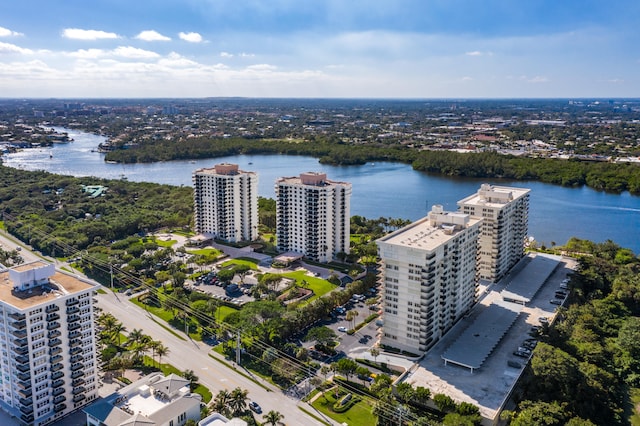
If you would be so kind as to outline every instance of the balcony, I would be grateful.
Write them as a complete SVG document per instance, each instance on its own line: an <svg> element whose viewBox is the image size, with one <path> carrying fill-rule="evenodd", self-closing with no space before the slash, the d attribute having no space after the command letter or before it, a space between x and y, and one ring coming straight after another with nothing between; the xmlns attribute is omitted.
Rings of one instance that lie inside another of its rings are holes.
<svg viewBox="0 0 640 426"><path fill-rule="evenodd" d="M76 339L80 337L83 334L79 331L68 332L68 338L71 339Z"/></svg>
<svg viewBox="0 0 640 426"><path fill-rule="evenodd" d="M72 390L72 394L75 395L82 393L86 391L86 388L84 386L80 386L78 387L77 387Z"/></svg>
<svg viewBox="0 0 640 426"><path fill-rule="evenodd" d="M31 389L31 384L30 377L27 379L18 381L17 383L19 388L23 390L26 390Z"/></svg>
<svg viewBox="0 0 640 426"><path fill-rule="evenodd" d="M58 347L54 347L56 348L51 348L49 351L49 355L52 356L56 355L62 352L62 348Z"/></svg>
<svg viewBox="0 0 640 426"><path fill-rule="evenodd" d="M74 355L82 352L82 348L80 347L74 347L70 349L69 352L70 355Z"/></svg>
<svg viewBox="0 0 640 426"><path fill-rule="evenodd" d="M34 418L33 414L25 415L27 414L22 414L20 418L22 420L27 423L29 423L33 422Z"/></svg>
<svg viewBox="0 0 640 426"><path fill-rule="evenodd" d="M8 323L14 328L19 329L24 329L26 326L26 320L19 320L21 321L16 321Z"/></svg>
<svg viewBox="0 0 640 426"><path fill-rule="evenodd" d="M24 364L28 364L29 362L29 356L25 354L26 355L18 355L13 358L19 363Z"/></svg>
<svg viewBox="0 0 640 426"><path fill-rule="evenodd" d="M21 364L17 365L17 370L23 372L29 372L30 370L30 365L28 364Z"/></svg>
<svg viewBox="0 0 640 426"><path fill-rule="evenodd" d="M74 314L80 311L80 308L77 306L71 306L66 309L66 313L69 314L67 315Z"/></svg>
<svg viewBox="0 0 640 426"><path fill-rule="evenodd" d="M73 355L70 359L70 362L73 363L79 362L83 360L85 358L81 355L79 354L74 356Z"/></svg>
<svg viewBox="0 0 640 426"><path fill-rule="evenodd" d="M33 413L33 407L31 406L21 406L20 409L21 412L26 415L29 415Z"/></svg>
<svg viewBox="0 0 640 426"><path fill-rule="evenodd" d="M31 397L32 393L31 389L19 389L18 392L18 394L25 398L27 398Z"/></svg>
<svg viewBox="0 0 640 426"><path fill-rule="evenodd" d="M80 395L75 395L73 398L73 402L76 403L80 401L81 401L87 397L83 394L78 394Z"/></svg>
<svg viewBox="0 0 640 426"><path fill-rule="evenodd" d="M72 348L77 346L81 344L83 342L79 339L74 339L69 342L69 346Z"/></svg>
<svg viewBox="0 0 640 426"><path fill-rule="evenodd" d="M50 358L50 364L55 364L61 361L62 361L62 355L56 355L51 357Z"/></svg>
<svg viewBox="0 0 640 426"><path fill-rule="evenodd" d="M80 315L79 315L75 314L77 315L72 315L67 318L67 322L70 323L77 321L79 321L81 319Z"/></svg>
<svg viewBox="0 0 640 426"><path fill-rule="evenodd" d="M56 404L58 404L62 402L66 401L66 396L62 395L59 395L53 399L53 403Z"/></svg>
<svg viewBox="0 0 640 426"><path fill-rule="evenodd" d="M46 316L47 321L54 321L60 319L60 315L56 313L53 313Z"/></svg>
<svg viewBox="0 0 640 426"><path fill-rule="evenodd" d="M57 379L59 380L56 380L51 383L51 387L54 388L54 389L64 385L65 383L65 381L61 379ZM62 387L62 392L64 392L64 390ZM54 390L54 394L56 391L57 390ZM60 393L59 391L58 394Z"/></svg>
<svg viewBox="0 0 640 426"><path fill-rule="evenodd" d="M49 347L52 347L60 345L62 343L61 339L57 338L50 340L48 344Z"/></svg>
<svg viewBox="0 0 640 426"><path fill-rule="evenodd" d="M71 384L74 387L76 387L85 383L85 379L83 378L80 378L73 380Z"/></svg>
<svg viewBox="0 0 640 426"><path fill-rule="evenodd" d="M47 338L52 339L58 337L59 337L62 335L61 331L57 330L53 330L47 333Z"/></svg>
<svg viewBox="0 0 640 426"><path fill-rule="evenodd" d="M58 322L56 321L52 322L49 322L47 325L47 330L53 330L58 328L62 325Z"/></svg>
<svg viewBox="0 0 640 426"><path fill-rule="evenodd" d="M8 314L9 317L17 321L25 320L26 318L25 314L21 313L12 313Z"/></svg>
<svg viewBox="0 0 640 426"><path fill-rule="evenodd" d="M26 381L31 379L30 372L22 372L17 374L18 379L22 381Z"/></svg>
<svg viewBox="0 0 640 426"><path fill-rule="evenodd" d="M58 396L63 394L67 391L62 387L57 387L52 393L53 397Z"/></svg>
<svg viewBox="0 0 640 426"><path fill-rule="evenodd" d="M33 402L32 398L21 398L23 397L19 398L19 403L23 405L24 406L29 406L33 404Z"/></svg>
<svg viewBox="0 0 640 426"><path fill-rule="evenodd" d="M76 322L68 325L68 331L71 331L76 330L82 326L77 322Z"/></svg>
<svg viewBox="0 0 640 426"><path fill-rule="evenodd" d="M55 412L59 412L65 410L66 408L66 404L62 403L64 404L59 404L54 406L54 410Z"/></svg>
<svg viewBox="0 0 640 426"><path fill-rule="evenodd" d="M58 362L58 363L51 365L50 370L51 372L55 372L60 370L64 367L62 363ZM58 357L62 358L59 354Z"/></svg>
<svg viewBox="0 0 640 426"><path fill-rule="evenodd" d="M58 371L51 374L51 380L56 380L64 376L64 372L62 371Z"/></svg>
<svg viewBox="0 0 640 426"><path fill-rule="evenodd" d="M80 370L76 370L78 371L74 371L71 375L71 378L74 379L78 378L79 377L83 377L85 375L84 371Z"/></svg>
<svg viewBox="0 0 640 426"><path fill-rule="evenodd" d="M66 302L66 306L68 307L73 306L79 304L79 303L78 299L74 298L70 299L69 298Z"/></svg>
<svg viewBox="0 0 640 426"><path fill-rule="evenodd" d="M12 351L15 353L22 355L27 354L29 351L28 347L24 346L20 346L22 347L12 347Z"/></svg>
<svg viewBox="0 0 640 426"><path fill-rule="evenodd" d="M45 311L47 314L59 311L60 307L56 305L49 305L45 310Z"/></svg>
<svg viewBox="0 0 640 426"><path fill-rule="evenodd" d="M27 335L27 331L24 329L20 330L15 330L10 333L15 337L20 338L25 338Z"/></svg>
<svg viewBox="0 0 640 426"><path fill-rule="evenodd" d="M84 368L84 364L80 363L76 363L78 364L74 364L71 366L71 370L73 371L77 370L82 369Z"/></svg>

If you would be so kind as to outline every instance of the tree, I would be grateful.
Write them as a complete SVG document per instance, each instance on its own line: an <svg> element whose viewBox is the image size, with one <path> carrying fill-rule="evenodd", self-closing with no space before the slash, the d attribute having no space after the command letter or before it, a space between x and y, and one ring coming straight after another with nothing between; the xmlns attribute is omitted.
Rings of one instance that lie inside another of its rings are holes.
<svg viewBox="0 0 640 426"><path fill-rule="evenodd" d="M396 386L396 390L398 397L400 401L406 404L410 403L415 397L415 391L411 384L406 382L402 382Z"/></svg>
<svg viewBox="0 0 640 426"><path fill-rule="evenodd" d="M337 336L333 330L328 327L324 326L317 326L319 327L314 327L309 330L306 336L306 340L312 340L324 346L336 340Z"/></svg>
<svg viewBox="0 0 640 426"><path fill-rule="evenodd" d="M325 365L322 365L321 369L320 367L320 372L323 376L325 382L327 379L328 374L331 372L331 368Z"/></svg>
<svg viewBox="0 0 640 426"><path fill-rule="evenodd" d="M280 420L284 419L284 415L283 415L277 411L273 410L270 410L269 412L262 416L265 421L265 425L267 424L272 426L276 426Z"/></svg>
<svg viewBox="0 0 640 426"><path fill-rule="evenodd" d="M355 372L359 378L363 381L363 385L365 385L366 381L368 380L371 373L369 369L363 366L358 366Z"/></svg>
<svg viewBox="0 0 640 426"><path fill-rule="evenodd" d="M436 394L433 398L434 403L441 412L450 412L455 411L456 405L452 398L447 395L443 394Z"/></svg>
<svg viewBox="0 0 640 426"><path fill-rule="evenodd" d="M345 319L351 323L351 327L349 328L355 328L355 319L359 314L357 310L354 309L352 310L347 311L345 318Z"/></svg>
<svg viewBox="0 0 640 426"><path fill-rule="evenodd" d="M374 362L376 362L377 358L380 354L380 352L379 348L375 347L373 347L370 349L370 353L374 358Z"/></svg>
<svg viewBox="0 0 640 426"><path fill-rule="evenodd" d="M234 279L232 278L236 275L233 269L221 269L217 274L218 279L225 285L229 283Z"/></svg>
<svg viewBox="0 0 640 426"><path fill-rule="evenodd" d="M231 400L231 394L227 390L223 389L216 394L211 407L214 411L225 415L229 415L229 404Z"/></svg>
<svg viewBox="0 0 640 426"><path fill-rule="evenodd" d="M244 283L244 279L247 274L251 271L251 269L248 265L244 264L238 264L240 265L236 265L233 269L234 273L239 276L241 284L242 283Z"/></svg>
<svg viewBox="0 0 640 426"><path fill-rule="evenodd" d="M157 346L155 350L157 355L158 355L158 362L159 366L161 365L161 361L162 357L168 355L169 351L170 352L168 347L167 347L162 344L161 344Z"/></svg>
<svg viewBox="0 0 640 426"><path fill-rule="evenodd" d="M246 410L248 394L248 391L237 387L231 391L229 405L231 409L234 416L237 416L241 414Z"/></svg>
<svg viewBox="0 0 640 426"><path fill-rule="evenodd" d="M190 390L193 392L197 386L197 381L198 383L199 378L194 372L193 370L185 370L182 375L186 380L189 380L190 384Z"/></svg>
<svg viewBox="0 0 640 426"><path fill-rule="evenodd" d="M347 381L349 381L351 375L352 375L356 372L358 365L354 360L347 358L341 358L336 364L337 371L346 376Z"/></svg>

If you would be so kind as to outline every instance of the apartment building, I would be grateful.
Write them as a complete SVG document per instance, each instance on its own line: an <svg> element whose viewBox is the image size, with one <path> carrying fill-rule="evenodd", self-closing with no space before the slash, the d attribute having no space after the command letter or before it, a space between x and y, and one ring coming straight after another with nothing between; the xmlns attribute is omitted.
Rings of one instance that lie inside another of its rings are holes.
<svg viewBox="0 0 640 426"><path fill-rule="evenodd" d="M182 426L190 419L196 421L200 420L202 399L199 394L191 393L189 381L175 374L170 374L165 377L163 373L157 372L148 375L132 383L87 407L83 410L87 415L86 426Z"/></svg>
<svg viewBox="0 0 640 426"><path fill-rule="evenodd" d="M349 253L350 231L350 200L352 189L351 183L328 180L325 173L308 172L302 174L298 177L283 177L277 180L275 185L276 199L276 230L278 250L282 252L293 252L301 254L316 262L328 262L334 259L339 252Z"/></svg>
<svg viewBox="0 0 640 426"><path fill-rule="evenodd" d="M40 261L36 261L0 271L0 343L2 347L0 354L0 407L18 420L20 424L37 426L49 424L85 405L98 396L98 368L96 360L96 337L94 327L93 295L97 286L67 273L55 270L54 265Z"/></svg>
<svg viewBox="0 0 640 426"><path fill-rule="evenodd" d="M498 282L524 255L525 242L528 236L528 218L530 189L482 184L477 193L458 201L458 210L463 213L484 219L479 239L478 278L482 281L489 283Z"/></svg>
<svg viewBox="0 0 640 426"><path fill-rule="evenodd" d="M383 329L382 344L417 354L425 352L471 308L477 297L476 265L477 241L483 220L460 212L447 212L439 205L435 205L427 216L376 241L381 259L381 279L383 290Z"/></svg>
<svg viewBox="0 0 640 426"><path fill-rule="evenodd" d="M231 242L252 241L258 238L258 178L255 172L240 171L237 164L220 163L211 168L205 168L194 171L192 177L194 189L194 219L196 232Z"/></svg>

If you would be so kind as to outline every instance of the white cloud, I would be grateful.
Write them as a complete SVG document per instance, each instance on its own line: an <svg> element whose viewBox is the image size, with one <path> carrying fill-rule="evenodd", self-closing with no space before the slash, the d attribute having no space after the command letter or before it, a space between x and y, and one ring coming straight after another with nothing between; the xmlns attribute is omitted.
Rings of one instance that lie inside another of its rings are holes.
<svg viewBox="0 0 640 426"><path fill-rule="evenodd" d="M113 55L126 58L145 59L157 58L161 55L155 52L137 48L130 46L120 46L112 51Z"/></svg>
<svg viewBox="0 0 640 426"><path fill-rule="evenodd" d="M169 37L165 36L154 30L144 30L146 31L141 31L135 38L140 40L147 41L169 41L172 39Z"/></svg>
<svg viewBox="0 0 640 426"><path fill-rule="evenodd" d="M220 55L221 57L230 58L234 56L232 53L226 52L224 52L224 51L220 53Z"/></svg>
<svg viewBox="0 0 640 426"><path fill-rule="evenodd" d="M0 42L0 54L32 54L33 52L32 50L25 48L20 47L16 45L8 43Z"/></svg>
<svg viewBox="0 0 640 426"><path fill-rule="evenodd" d="M482 52L478 51L472 51L464 53L468 56L482 56L483 54Z"/></svg>
<svg viewBox="0 0 640 426"><path fill-rule="evenodd" d="M474 79L472 77L468 76L463 76L461 80L465 82L468 81L473 81Z"/></svg>
<svg viewBox="0 0 640 426"><path fill-rule="evenodd" d="M179 38L185 41L193 43L199 43L203 41L203 40L202 36L198 33L194 32L184 33L185 32L180 32L179 34Z"/></svg>
<svg viewBox="0 0 640 426"><path fill-rule="evenodd" d="M66 53L66 55L73 57L84 59L95 59L106 55L108 52L102 49L98 49L92 48L94 49L80 49L76 51Z"/></svg>
<svg viewBox="0 0 640 426"><path fill-rule="evenodd" d="M0 27L0 37L20 36L21 36L25 35L22 33L16 32L3 27Z"/></svg>
<svg viewBox="0 0 640 426"><path fill-rule="evenodd" d="M253 57L256 55L252 53L247 53L243 52L238 55L238 56L243 57Z"/></svg>
<svg viewBox="0 0 640 426"><path fill-rule="evenodd" d="M107 32L99 30L88 30L73 28L68 28L63 30L62 35L63 37L71 39L84 40L112 39L121 38L116 34L111 32Z"/></svg>
<svg viewBox="0 0 640 426"><path fill-rule="evenodd" d="M532 83L545 83L549 81L550 80L546 77L542 76L536 76L534 77L526 80L529 82Z"/></svg>
<svg viewBox="0 0 640 426"><path fill-rule="evenodd" d="M278 68L276 66L268 64L254 64L256 65L251 65L246 68L248 70L267 71L274 71Z"/></svg>
<svg viewBox="0 0 640 426"><path fill-rule="evenodd" d="M613 79L606 80L610 83L617 84L624 83L624 81L623 79L615 78Z"/></svg>

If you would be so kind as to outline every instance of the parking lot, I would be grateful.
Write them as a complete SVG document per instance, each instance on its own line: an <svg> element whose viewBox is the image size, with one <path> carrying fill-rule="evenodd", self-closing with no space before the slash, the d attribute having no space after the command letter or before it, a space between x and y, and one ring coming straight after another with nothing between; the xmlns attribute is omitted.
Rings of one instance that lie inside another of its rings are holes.
<svg viewBox="0 0 640 426"><path fill-rule="evenodd" d="M445 393L458 402L463 401L469 402L480 407L481 414L486 418L494 418L520 376L535 344L532 336L534 328L544 327L547 322L551 325L555 319L555 312L557 305L551 300L561 300L554 296L563 282L576 266L572 259L562 258L559 264L545 283L534 297L523 309L516 321L480 368L472 372L468 369L450 364L445 366L442 356L447 350L469 326L485 307L501 297L500 293L512 277L508 277L487 289L483 298L470 314L453 327L424 357L419 364L404 380L418 386L426 386L434 393ZM527 273L525 268L522 273Z"/></svg>

